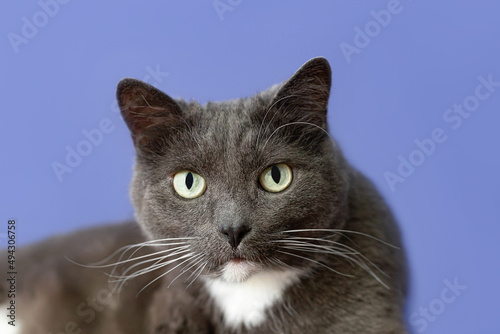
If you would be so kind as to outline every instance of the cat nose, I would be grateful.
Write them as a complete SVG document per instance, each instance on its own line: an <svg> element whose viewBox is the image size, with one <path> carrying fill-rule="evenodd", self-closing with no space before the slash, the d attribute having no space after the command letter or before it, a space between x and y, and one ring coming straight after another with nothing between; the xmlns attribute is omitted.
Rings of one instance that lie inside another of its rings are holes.
<svg viewBox="0 0 500 334"><path fill-rule="evenodd" d="M233 248L237 248L243 239L248 233L250 229L251 228L246 225L242 224L235 227L231 226L223 225L220 230L220 231L226 238L229 243Z"/></svg>

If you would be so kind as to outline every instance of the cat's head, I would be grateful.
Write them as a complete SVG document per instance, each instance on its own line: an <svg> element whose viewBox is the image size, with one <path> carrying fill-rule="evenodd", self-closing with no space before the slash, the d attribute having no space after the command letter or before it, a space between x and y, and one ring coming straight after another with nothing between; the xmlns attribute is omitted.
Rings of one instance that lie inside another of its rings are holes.
<svg viewBox="0 0 500 334"><path fill-rule="evenodd" d="M131 132L137 155L131 193L137 220L151 239L165 239L166 244L176 240L188 248L178 248L198 256L199 264L205 264L205 271L229 281L243 281L253 273L263 270L290 267L307 270L314 266L310 253L301 255L300 249L288 250L282 247L285 239L297 230L342 228L345 221L346 209L347 178L344 159L327 132L327 110L331 81L331 72L328 62L323 58L314 58L306 63L288 80L252 97L204 104L175 100L150 85L134 79L123 79L118 86L117 97L124 118Z"/></svg>

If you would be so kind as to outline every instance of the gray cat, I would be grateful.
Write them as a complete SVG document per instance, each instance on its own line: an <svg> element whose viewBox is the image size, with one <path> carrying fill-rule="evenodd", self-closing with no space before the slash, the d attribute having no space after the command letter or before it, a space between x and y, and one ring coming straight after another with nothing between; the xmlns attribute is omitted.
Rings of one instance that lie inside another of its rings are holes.
<svg viewBox="0 0 500 334"><path fill-rule="evenodd" d="M58 287L71 285L74 292L72 305L98 287L108 284L99 275L102 268L118 265L110 274L120 290L104 308L105 320L77 324L83 333L406 333L403 311L407 287L407 270L398 230L390 211L371 183L346 162L338 146L327 132L327 110L331 81L331 70L325 58L314 58L306 63L287 81L253 97L203 105L173 99L151 86L135 79L124 79L118 84L117 97L124 118L130 130L137 156L130 194L142 233L128 225L110 227L98 241L99 247L80 246L73 255L88 251L91 257L80 256L79 263L91 263L128 244L135 244L116 253L119 257L93 269L86 268L88 279L77 284L63 278L56 283ZM63 277L76 266L66 262L48 268L55 273L47 276ZM43 254L56 247L51 244L35 246L33 253ZM44 261L56 262L52 255L39 260L38 265L45 268ZM39 289L30 293L47 299L43 305L52 304ZM77 234L66 238L74 243L81 239ZM80 233L99 236L99 229ZM124 321L133 322L135 327L118 325ZM45 328L64 328L59 325L44 324ZM62 296L56 303L60 309L65 301ZM68 253L65 246L55 252ZM50 323L65 323L63 318Z"/></svg>

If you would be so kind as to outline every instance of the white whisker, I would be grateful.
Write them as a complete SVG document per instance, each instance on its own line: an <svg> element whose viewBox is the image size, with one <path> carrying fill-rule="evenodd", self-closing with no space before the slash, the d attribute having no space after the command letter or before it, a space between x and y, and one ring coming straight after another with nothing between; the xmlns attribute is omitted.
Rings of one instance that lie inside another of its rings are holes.
<svg viewBox="0 0 500 334"><path fill-rule="evenodd" d="M332 243L336 245L335 249L341 250L342 254L349 255L355 255L360 257L364 260L365 260L382 274L387 277L390 277L374 263L363 254L361 252L357 251L353 248L342 243L324 239L318 238L295 237L293 237L289 238L292 239L319 240L328 243ZM345 252L342 248L346 249L350 252ZM324 247L333 247L331 246L321 246ZM312 244L310 245L314 245L316 244Z"/></svg>
<svg viewBox="0 0 500 334"><path fill-rule="evenodd" d="M307 232L332 232L338 234L348 233L360 235L367 237L382 243L388 246L396 249L400 249L400 248L385 241L378 238L362 232L348 230L334 229L298 229L294 230L290 230L282 231L286 233Z"/></svg>
<svg viewBox="0 0 500 334"><path fill-rule="evenodd" d="M287 240L278 240L275 242L280 242L284 244L282 248L299 251L330 254L344 258L363 269L379 282L381 284L388 289L389 288L368 265L370 265L380 273L387 277L390 277L374 263L361 253L346 245L328 240L312 238L302 238L305 239L328 241L333 243L337 246L320 245L298 240L293 240L296 238L290 238L291 242ZM299 239L303 237L295 237Z"/></svg>
<svg viewBox="0 0 500 334"><path fill-rule="evenodd" d="M74 263L83 267L90 268L103 268L114 267L116 266L146 258L160 254L165 253L171 252L178 249L183 248L188 248L189 246L185 245L187 246L182 246L176 247L172 249L167 249L147 254L134 258L128 258L128 259L104 265L85 265L76 263L69 259L68 260Z"/></svg>
<svg viewBox="0 0 500 334"><path fill-rule="evenodd" d="M171 281L167 287L168 289L174 282L174 281L185 273L190 269L196 265L203 260L202 258L203 254L199 254L195 256L189 261L194 261L194 263L188 263L182 270L180 274L179 274L172 280Z"/></svg>
<svg viewBox="0 0 500 334"><path fill-rule="evenodd" d="M295 254L278 250L278 252L285 254L303 259L309 261L326 268L327 269L333 272L343 276L349 277L353 277L352 275L346 274L339 272L324 264L318 261L305 257Z"/></svg>
<svg viewBox="0 0 500 334"><path fill-rule="evenodd" d="M125 270L122 275L115 275L110 277L117 279L135 277L151 271L156 269L152 269L153 267L163 265L162 261L171 257L176 256L180 254L183 254L190 251L186 246L183 246L187 248L180 249L170 254L158 257L152 259L148 259L132 265ZM126 274L132 270L132 269L149 262L154 262L152 261L156 261L155 263L145 268L141 269L130 275ZM176 261L175 260L170 261Z"/></svg>
<svg viewBox="0 0 500 334"><path fill-rule="evenodd" d="M256 140L256 144L258 144L258 141L260 138L262 127L263 124L266 119L268 114L275 105L281 101L288 98L293 97L298 95L288 95L279 99L272 104L267 110L262 120L260 125L258 134ZM266 130L268 126L272 119L271 120L266 126ZM277 114L280 108L274 113ZM273 117L274 119L274 116Z"/></svg>
<svg viewBox="0 0 500 334"><path fill-rule="evenodd" d="M203 271L209 262L208 260L203 263L205 264L200 265L199 268L194 271L187 279L188 281L191 276L194 277L186 287L185 289L187 290L189 287L191 285L196 281ZM197 274L196 274L193 276L193 274L196 273L197 271Z"/></svg>
<svg viewBox="0 0 500 334"><path fill-rule="evenodd" d="M114 276L115 279L113 281L110 277L109 283L118 283L118 290L120 291L127 281L134 278L151 272L162 268L168 265L177 261L179 259L173 259L166 262L163 262L166 258L182 254L187 252L190 250L180 250L174 253L164 256L157 258L151 259L144 261L144 263L153 261L158 260L154 264L147 267L139 270L129 275L125 275L129 272L135 267L137 267L139 264L130 267L120 276Z"/></svg>
<svg viewBox="0 0 500 334"><path fill-rule="evenodd" d="M285 124L282 125L275 129L267 139L262 148L262 150L263 150L269 141L274 135L277 131L284 127L292 125L299 125L297 124L305 125L309 125L317 128L321 130L326 134L327 134L333 144L335 144L334 140L333 139L330 134L326 130L319 126L315 124L307 122L302 122L298 121L296 122L292 122Z"/></svg>
<svg viewBox="0 0 500 334"><path fill-rule="evenodd" d="M181 265L188 261L194 256L194 253L189 253L177 259L174 260L177 261L178 261L188 257L188 259L183 261L175 266L164 273L160 275L154 279L146 285L138 292L136 296L137 296L149 286L161 278L165 276L169 273L174 270Z"/></svg>

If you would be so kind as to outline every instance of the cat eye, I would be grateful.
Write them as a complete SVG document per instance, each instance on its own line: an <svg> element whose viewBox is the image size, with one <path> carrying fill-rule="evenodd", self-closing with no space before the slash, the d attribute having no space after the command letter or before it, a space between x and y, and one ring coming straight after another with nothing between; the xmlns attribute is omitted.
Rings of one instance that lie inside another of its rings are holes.
<svg viewBox="0 0 500 334"><path fill-rule="evenodd" d="M173 178L173 187L177 194L183 198L192 199L196 198L200 196L205 192L206 188L206 183L204 179L199 175L193 172L189 171L182 171L175 174Z"/></svg>
<svg viewBox="0 0 500 334"><path fill-rule="evenodd" d="M271 192L280 192L286 189L290 184L292 180L292 170L288 165L284 164L277 164L269 167L261 173L259 180L261 185L266 191Z"/></svg>

